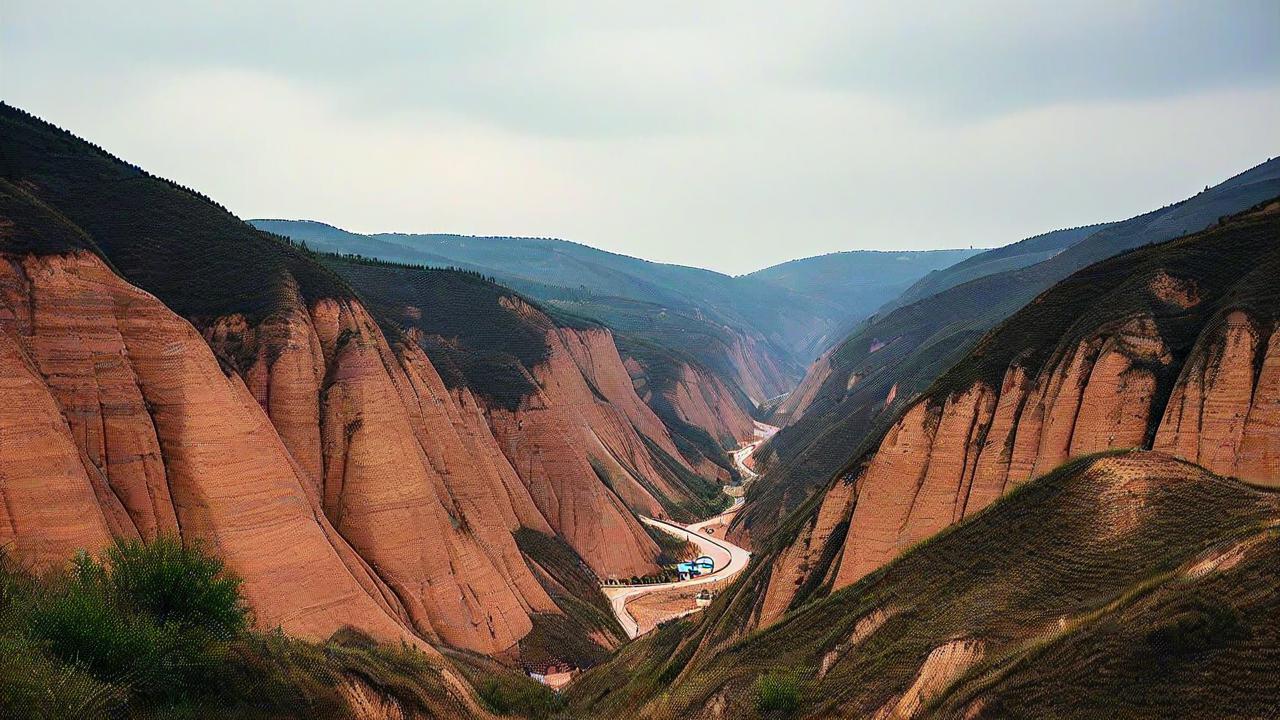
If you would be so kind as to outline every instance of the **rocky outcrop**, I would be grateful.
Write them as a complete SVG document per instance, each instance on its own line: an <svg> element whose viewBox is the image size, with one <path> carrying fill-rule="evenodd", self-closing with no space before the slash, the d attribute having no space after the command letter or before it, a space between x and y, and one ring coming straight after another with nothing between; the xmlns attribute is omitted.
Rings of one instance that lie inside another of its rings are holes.
<svg viewBox="0 0 1280 720"><path fill-rule="evenodd" d="M1023 366L1008 369L999 392L980 382L938 404L930 398L917 403L891 428L861 476L834 587L844 587L887 562L910 546L975 513L1018 484L1049 471L1072 458L1109 449L1151 446L1152 428L1156 428L1154 447L1203 465L1216 472L1274 485L1280 475L1275 464L1277 396L1271 386L1278 355L1274 329L1262 338L1243 312L1235 312L1216 330L1212 330L1185 365L1159 422L1153 416L1164 403L1157 391L1157 377L1175 362L1152 320L1145 317L1135 318L1111 333L1103 333L1080 342L1064 352L1032 380ZM1253 359L1265 342L1261 371L1254 381Z"/></svg>
<svg viewBox="0 0 1280 720"><path fill-rule="evenodd" d="M21 401L6 403L0 459L4 468L0 490L6 515L0 526L0 543L16 548L19 557L47 567L66 559L75 549L99 550L114 538L151 538L164 532L212 547L241 578L259 624L317 640L349 625L385 640L400 639L426 647L405 629L405 607L334 529L306 487L310 482L238 376L226 376L198 332L151 296L125 283L91 253L6 256L0 266L0 359L7 396Z"/></svg>
<svg viewBox="0 0 1280 720"><path fill-rule="evenodd" d="M1155 439L1155 449L1181 456L1220 474L1237 476L1272 486L1280 486L1280 333L1275 325L1261 326L1243 312L1233 312L1226 320L1225 327L1201 345L1189 361L1170 399Z"/></svg>
<svg viewBox="0 0 1280 720"><path fill-rule="evenodd" d="M781 552L772 563L771 572L757 620L759 626L770 626L788 610L799 589L809 582L826 579L832 568L831 562L821 563L822 554L840 546L847 531L855 486L851 483L837 481L825 495L818 511L804 527L798 537ZM811 576L816 573L820 575L816 579Z"/></svg>
<svg viewBox="0 0 1280 720"><path fill-rule="evenodd" d="M980 661L984 653L983 644L978 640L952 640L934 649L920 667L913 683L900 697L884 706L874 716L876 720L909 720L918 716L925 705L939 695L968 669Z"/></svg>
<svg viewBox="0 0 1280 720"><path fill-rule="evenodd" d="M601 577L627 577L652 573L658 549L632 514L633 510L653 517L666 515L656 494L674 491L658 471L648 447L632 422L632 417L655 432L660 423L630 389L630 380L615 349L608 353L600 345L608 336L601 332L594 339L570 330L549 331L550 354L546 362L532 369L538 390L513 409L492 405L485 410L499 447L531 493L534 502L555 533L566 540ZM616 397L627 389L634 400L615 407L605 389ZM600 386L588 378L600 378Z"/></svg>

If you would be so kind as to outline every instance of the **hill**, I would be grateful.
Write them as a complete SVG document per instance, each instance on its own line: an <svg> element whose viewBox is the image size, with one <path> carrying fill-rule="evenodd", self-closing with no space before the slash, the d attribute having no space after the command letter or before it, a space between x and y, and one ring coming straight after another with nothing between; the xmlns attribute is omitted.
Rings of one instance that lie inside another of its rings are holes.
<svg viewBox="0 0 1280 720"><path fill-rule="evenodd" d="M569 699L585 716L606 717L621 710L640 718L822 718L835 717L922 718L1269 717L1280 708L1280 695L1270 673L1279 656L1280 598L1274 591L1270 569L1280 557L1280 501L1277 496L1161 454L1138 452L1081 458L1025 485L966 522L935 537L848 588L795 610L762 632L728 637L711 645L712 622L727 623L740 599L722 598L705 619L676 622L631 646L572 686Z"/></svg>
<svg viewBox="0 0 1280 720"><path fill-rule="evenodd" d="M578 692L584 708L615 708L619 702L646 705L652 717L678 716L691 707L726 708L724 717L752 716L742 698L783 681L815 689L798 706L809 716L919 717L945 705L948 717L983 712L1032 716L1069 711L1071 699L1103 668L1115 675L1089 703L1107 704L1137 676L1145 682L1166 668L1152 653L1133 653L1130 630L1087 622L1110 621L1098 608L1131 611L1131 601L1159 591L1155 617L1137 635L1158 644L1189 623L1191 638L1168 642L1203 643L1198 618L1185 602L1183 578L1203 579L1201 571L1169 575L1171 568L1218 567L1212 557L1235 557L1234 544L1249 535L1245 549L1275 548L1280 463L1280 200L1271 200L1189 236L1128 251L1072 274L1000 325L904 410L890 427L768 536L758 537L751 565L699 620L626 649ZM1276 608L1270 585L1251 575L1215 585L1214 603L1246 603L1204 611L1211 617L1259 613L1247 625L1266 628ZM894 642L930 638L902 656L910 659L896 676L879 648L867 656L845 651L893 620L876 610L923 623ZM959 634L944 610L958 605L993 619L1014 618L1016 626ZM885 584L913 583L922 594L892 607L866 596ZM1248 664L1246 683L1258 683L1258 648L1245 642L1224 656L1225 667ZM1027 663L1061 640L1082 664ZM1018 673L1063 683L1050 691L1019 695ZM1167 710L1128 697L1135 716L1163 717ZM1216 680L1195 676L1190 652L1180 676L1192 688ZM1011 551L1039 569L992 567ZM826 675L846 658L856 672L824 685ZM1104 591L1089 576L1134 572ZM1037 577L1079 580L1081 585L1044 584ZM1011 694L977 701L998 684ZM966 694L951 698L941 692L963 684ZM1029 608L1053 608L1049 616L1024 615ZM1246 694L1216 707L1253 702ZM1049 618L1068 633L1047 632ZM609 672L635 673L627 683ZM1198 493L1226 491L1217 501ZM1263 692L1262 708L1277 701ZM1249 573L1271 561L1263 555ZM945 670L953 659L967 667ZM656 691L676 680L672 693Z"/></svg>
<svg viewBox="0 0 1280 720"><path fill-rule="evenodd" d="M901 411L951 366L961 361L982 335L1073 272L1123 251L1166 240L1213 225L1221 218L1280 194L1280 158L1262 164L1184 201L1102 228L1045 261L1019 269L980 277L871 319L816 361L792 397L780 406L773 422L786 425L760 453L766 472L751 490L752 506L739 516L740 530L763 536L776 526L779 520L811 496L822 482L865 451L867 446Z"/></svg>
<svg viewBox="0 0 1280 720"><path fill-rule="evenodd" d="M634 514L688 518L717 507L721 476L699 456L690 462L660 418L641 399L608 329L547 310L473 273L398 266L316 253L247 225L207 198L140 169L7 104L0 111L0 369L10 402L0 404L0 462L5 468L0 542L15 561L39 571L58 567L82 549L96 554L117 541L175 536L186 543L207 543L239 578L259 625L320 643L347 627L384 642L413 644L446 669L437 648L497 656L510 664L563 652L579 666L595 662L622 637L597 588L599 578L650 574L660 551Z"/></svg>
<svg viewBox="0 0 1280 720"><path fill-rule="evenodd" d="M949 267L931 272L914 283L901 294L881 307L876 314L882 316L897 308L931 296L974 279L1036 264L1052 257L1108 226L1110 222L1073 228L1053 231L1025 239L1000 248L995 248L966 258Z"/></svg>
<svg viewBox="0 0 1280 720"><path fill-rule="evenodd" d="M788 390L818 347L828 342L832 330L862 318L924 274L976 253L969 250L837 253L794 261L737 278L702 269L651 262L557 239L389 233L361 235L313 221L253 220L255 226L305 242L312 248L436 266L453 266L482 272L533 298L598 321L641 340L698 359L702 366L718 374L754 405Z"/></svg>
<svg viewBox="0 0 1280 720"><path fill-rule="evenodd" d="M829 306L828 313L833 322L831 331L804 344L800 349L807 359L846 335L853 326L874 314L887 298L893 298L931 277L947 272L954 265L991 252L972 249L946 249L922 251L845 251L789 261L748 274L743 278L765 283L813 298Z"/></svg>

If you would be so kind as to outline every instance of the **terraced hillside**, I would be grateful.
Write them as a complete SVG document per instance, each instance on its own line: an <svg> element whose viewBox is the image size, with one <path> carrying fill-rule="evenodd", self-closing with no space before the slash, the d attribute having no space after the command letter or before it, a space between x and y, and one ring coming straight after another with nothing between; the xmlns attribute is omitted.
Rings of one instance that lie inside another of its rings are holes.
<svg viewBox="0 0 1280 720"><path fill-rule="evenodd" d="M1049 288L1084 267L1124 251L1197 231L1280 193L1280 159L1273 159L1179 203L1100 229L1044 261L1022 268L979 277L872 319L818 360L793 394L795 400L780 409L790 423L759 454L767 471L751 489L750 506L739 518L739 531L764 537L792 510L799 506L853 458L860 456L915 398L968 353L984 334Z"/></svg>
<svg viewBox="0 0 1280 720"><path fill-rule="evenodd" d="M1119 452L1078 459L1022 487L967 521L936 536L849 587L792 612L760 633L717 634L747 610L739 598L722 597L708 618L675 623L623 650L615 660L587 675L572 687L569 699L585 716L654 718L1043 718L1272 717L1280 708L1280 690L1272 674L1280 658L1280 597L1274 589L1274 566L1280 559L1280 496L1157 452Z"/></svg>

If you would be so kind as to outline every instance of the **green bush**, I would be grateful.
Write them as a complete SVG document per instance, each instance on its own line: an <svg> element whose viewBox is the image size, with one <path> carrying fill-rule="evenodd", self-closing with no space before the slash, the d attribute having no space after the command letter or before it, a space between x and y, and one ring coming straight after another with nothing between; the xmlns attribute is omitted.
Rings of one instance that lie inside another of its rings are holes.
<svg viewBox="0 0 1280 720"><path fill-rule="evenodd" d="M144 687L163 674L164 655L168 641L161 627L150 617L131 615L98 579L86 573L78 571L51 592L34 598L27 611L27 624L31 635L43 643L52 655L106 682Z"/></svg>
<svg viewBox="0 0 1280 720"><path fill-rule="evenodd" d="M239 581L225 573L221 562L196 547L188 548L172 538L161 538L151 543L124 542L110 548L101 562L81 553L64 576L51 579L42 591L31 593L21 612L27 634L40 643L55 658L105 683L126 687L133 694L170 701L190 696L198 687L209 684L211 674L218 672L225 658L227 642L240 636L248 626L248 610L238 591Z"/></svg>
<svg viewBox="0 0 1280 720"><path fill-rule="evenodd" d="M525 718L545 718L564 708L564 701L557 693L545 686L533 681L513 681L509 679L490 679L478 685L479 696L489 710L500 715L513 715Z"/></svg>
<svg viewBox="0 0 1280 720"><path fill-rule="evenodd" d="M116 591L136 607L161 623L202 630L217 638L226 639L239 635L248 625L249 611L239 592L240 580L226 573L222 560L204 553L200 547L186 547L173 538L162 537L150 543L128 542L109 548L107 556L110 567L110 580Z"/></svg>
<svg viewBox="0 0 1280 720"><path fill-rule="evenodd" d="M30 638L18 633L0 632L0 717L27 717L33 720L52 720L66 718L81 720L107 720L113 711L126 701L124 688L104 682L77 668L68 666L49 656Z"/></svg>
<svg viewBox="0 0 1280 720"><path fill-rule="evenodd" d="M800 689L798 679L792 674L780 674L770 673L760 677L757 681L755 689L755 704L757 711L763 714L788 716L798 709L800 702Z"/></svg>

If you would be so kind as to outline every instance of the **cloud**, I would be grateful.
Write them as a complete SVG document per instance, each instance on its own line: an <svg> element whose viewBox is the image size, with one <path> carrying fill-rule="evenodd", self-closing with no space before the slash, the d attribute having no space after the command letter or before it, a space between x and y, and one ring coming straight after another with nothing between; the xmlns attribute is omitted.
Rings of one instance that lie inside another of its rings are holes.
<svg viewBox="0 0 1280 720"><path fill-rule="evenodd" d="M1097 3L1081 10L987 3L961 15L953 3L874 6L830 3L573 4L403 3L357 12L349 5L224 3L196 9L184 4L133 5L131 12L94 4L10 3L0 34L3 96L150 169L205 191L243 216L310 217L363 231L397 230L557 236L643 257L743 272L797 256L854 248L994 246L1053 228L1125 217L1177 199L1276 154L1274 127L1280 126L1280 73L1276 73L1280 19L1267 3L1237 3L1209 14L1203 4Z"/></svg>

